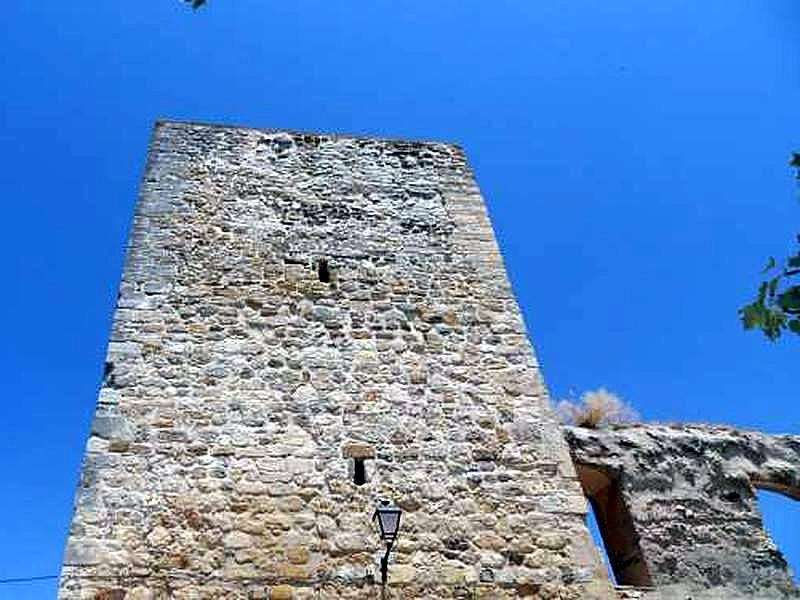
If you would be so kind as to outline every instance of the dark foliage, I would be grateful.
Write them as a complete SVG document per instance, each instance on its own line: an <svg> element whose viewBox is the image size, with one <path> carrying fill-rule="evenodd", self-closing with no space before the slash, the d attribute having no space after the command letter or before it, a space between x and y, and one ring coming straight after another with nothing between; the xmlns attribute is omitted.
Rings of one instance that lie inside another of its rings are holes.
<svg viewBox="0 0 800 600"><path fill-rule="evenodd" d="M800 249L781 262L770 258L763 272L767 277L760 285L756 299L740 309L739 313L745 329L759 329L771 340L776 341L785 330L800 335ZM796 177L800 181L800 153L794 153L789 164L797 170ZM800 247L800 234L796 241Z"/></svg>

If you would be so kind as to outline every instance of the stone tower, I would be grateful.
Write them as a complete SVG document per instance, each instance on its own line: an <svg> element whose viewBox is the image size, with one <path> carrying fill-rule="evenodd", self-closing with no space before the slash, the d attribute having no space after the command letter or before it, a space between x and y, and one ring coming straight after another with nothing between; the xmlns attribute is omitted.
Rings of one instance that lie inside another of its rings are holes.
<svg viewBox="0 0 800 600"><path fill-rule="evenodd" d="M605 598L614 596L585 525L586 502L553 412L479 192L462 150L456 145L289 133L162 121L155 128L130 241L94 422L87 448L60 583L62 599L247 598ZM388 586L381 588L376 566L382 547L370 521L375 506L384 497L403 509L401 533L390 561Z"/></svg>

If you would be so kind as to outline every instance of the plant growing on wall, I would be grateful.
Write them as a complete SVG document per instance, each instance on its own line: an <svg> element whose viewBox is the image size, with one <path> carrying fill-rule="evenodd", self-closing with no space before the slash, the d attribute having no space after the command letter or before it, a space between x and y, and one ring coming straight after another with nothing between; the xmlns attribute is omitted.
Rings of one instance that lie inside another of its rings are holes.
<svg viewBox="0 0 800 600"><path fill-rule="evenodd" d="M580 427L595 429L615 424L640 420L639 414L618 395L602 387L597 389L584 392L578 400L562 400L557 404L556 409L565 424Z"/></svg>
<svg viewBox="0 0 800 600"><path fill-rule="evenodd" d="M738 310L745 329L759 329L772 341L777 340L785 330L800 335L800 248L795 253L781 262L771 256L763 272L766 277L761 283L755 300ZM796 177L800 182L800 153L794 153L790 165L798 170ZM800 247L800 234L795 241Z"/></svg>

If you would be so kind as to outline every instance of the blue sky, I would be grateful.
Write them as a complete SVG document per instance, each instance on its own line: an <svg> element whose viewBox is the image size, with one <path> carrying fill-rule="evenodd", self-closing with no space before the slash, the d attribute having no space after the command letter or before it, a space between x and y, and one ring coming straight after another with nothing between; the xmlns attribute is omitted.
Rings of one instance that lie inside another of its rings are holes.
<svg viewBox="0 0 800 600"><path fill-rule="evenodd" d="M741 330L735 311L752 293L767 255L787 253L799 225L797 191L786 161L800 145L800 4L795 0L555 0L551 1L407 0L293 0L213 0L194 14L176 0L39 2L5 0L0 25L0 192L4 214L0 244L5 270L0 297L2 416L0 420L0 578L58 573L81 456L93 410L128 229L153 120L164 117L282 128L457 141L465 146L488 203L509 270L554 397L604 385L626 397L648 420L709 421L800 435L797 365L800 337L775 345ZM800 507L787 501L770 510L772 532L800 567ZM55 586L49 583L0 588L0 598L50 598Z"/></svg>

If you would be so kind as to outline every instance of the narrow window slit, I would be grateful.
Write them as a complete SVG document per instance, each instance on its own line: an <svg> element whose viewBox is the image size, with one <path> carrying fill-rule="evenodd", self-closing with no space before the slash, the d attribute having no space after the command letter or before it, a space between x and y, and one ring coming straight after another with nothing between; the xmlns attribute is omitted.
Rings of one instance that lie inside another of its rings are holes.
<svg viewBox="0 0 800 600"><path fill-rule="evenodd" d="M102 379L104 385L113 386L114 384L114 376L113 372L114 370L114 366L113 362L105 362L104 367Z"/></svg>
<svg viewBox="0 0 800 600"><path fill-rule="evenodd" d="M358 486L363 485L366 483L365 459L361 458L354 458L353 483Z"/></svg>
<svg viewBox="0 0 800 600"><path fill-rule="evenodd" d="M324 283L330 283L331 278L330 273L328 262L326 259L319 259L317 266L317 270L318 276L320 281Z"/></svg>

